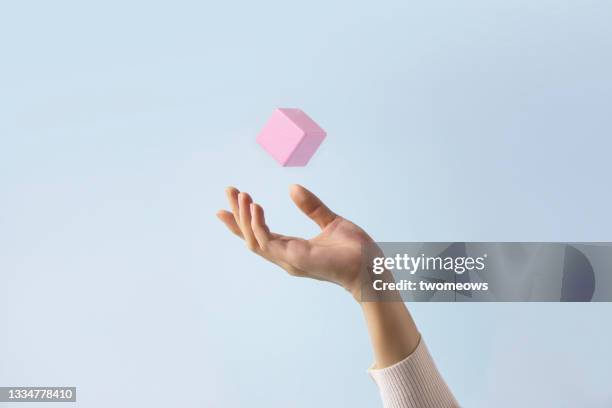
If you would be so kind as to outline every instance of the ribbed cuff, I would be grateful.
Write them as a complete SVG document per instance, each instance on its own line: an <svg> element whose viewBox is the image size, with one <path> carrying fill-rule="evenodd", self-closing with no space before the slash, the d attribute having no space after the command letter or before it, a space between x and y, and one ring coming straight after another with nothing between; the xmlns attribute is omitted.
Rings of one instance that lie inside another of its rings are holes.
<svg viewBox="0 0 612 408"><path fill-rule="evenodd" d="M440 374L422 338L415 351L403 360L389 367L381 369L369 369L368 372L378 386L382 399L384 408L455 408L459 406Z"/></svg>

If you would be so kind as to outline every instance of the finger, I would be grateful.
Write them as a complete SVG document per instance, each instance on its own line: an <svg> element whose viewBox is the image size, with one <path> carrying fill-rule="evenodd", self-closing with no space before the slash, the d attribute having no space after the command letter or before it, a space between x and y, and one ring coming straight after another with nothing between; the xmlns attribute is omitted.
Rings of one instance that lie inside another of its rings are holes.
<svg viewBox="0 0 612 408"><path fill-rule="evenodd" d="M258 248L258 244L252 229L251 224L251 214L250 207L252 200L250 196L246 193L240 192L238 196L239 214L240 220L239 225L248 248L253 251L254 251Z"/></svg>
<svg viewBox="0 0 612 408"><path fill-rule="evenodd" d="M261 218L257 211L252 216L253 231L260 246L264 245L271 240L282 238L286 239L288 238L278 234L270 233L268 228L265 224L265 219L263 216L263 209L258 204L257 206L261 212ZM239 226L236 222L232 213L225 210L220 210L217 214L217 216L227 227L230 231L239 237L244 239L242 232ZM280 265L286 269L290 267L281 259L283 254L284 243L279 240L278 245L274 245L274 255L280 259L274 259L271 257L272 253L259 253L265 258ZM263 231L261 226L259 225L263 224Z"/></svg>
<svg viewBox="0 0 612 408"><path fill-rule="evenodd" d="M227 227L230 231L239 237L243 238L242 232L241 232L240 228L236 222L233 214L230 212L224 210L220 210L217 214L217 216Z"/></svg>
<svg viewBox="0 0 612 408"><path fill-rule="evenodd" d="M256 239L261 249L265 250L269 241L271 238L270 230L265 223L265 218L263 209L260 205L253 203L251 206L251 217L252 215L251 225Z"/></svg>
<svg viewBox="0 0 612 408"><path fill-rule="evenodd" d="M239 190L234 187L230 186L226 188L226 193L229 204L236 223L238 224L240 223L239 208L238 200Z"/></svg>
<svg viewBox="0 0 612 408"><path fill-rule="evenodd" d="M338 216L330 210L320 199L311 192L302 186L296 184L291 186L290 195L297 207L322 228L324 228Z"/></svg>

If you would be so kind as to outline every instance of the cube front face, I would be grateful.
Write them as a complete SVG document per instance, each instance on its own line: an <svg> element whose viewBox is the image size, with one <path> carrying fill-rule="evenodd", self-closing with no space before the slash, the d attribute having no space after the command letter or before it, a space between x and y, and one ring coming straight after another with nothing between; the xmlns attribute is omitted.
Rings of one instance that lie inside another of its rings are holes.
<svg viewBox="0 0 612 408"><path fill-rule="evenodd" d="M257 141L276 161L285 166L300 143L305 135L304 131L293 122L281 111L276 109L258 136Z"/></svg>
<svg viewBox="0 0 612 408"><path fill-rule="evenodd" d="M276 109L258 136L257 141L273 158L283 166L305 166L315 152L326 136L325 131L318 126L312 119L299 109L292 109L283 108Z"/></svg>

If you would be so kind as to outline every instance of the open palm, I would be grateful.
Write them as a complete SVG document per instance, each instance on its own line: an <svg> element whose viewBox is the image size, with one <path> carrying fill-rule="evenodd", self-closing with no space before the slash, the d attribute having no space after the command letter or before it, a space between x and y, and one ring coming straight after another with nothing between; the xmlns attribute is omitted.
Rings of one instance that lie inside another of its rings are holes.
<svg viewBox="0 0 612 408"><path fill-rule="evenodd" d="M226 191L231 211L222 210L216 215L233 233L245 240L248 248L268 260L280 266L292 275L308 277L337 283L356 296L360 287L359 276L362 259L362 245L373 242L369 235L355 224L334 213L311 192L299 185L292 185L290 195L298 208L320 226L322 232L311 240L287 236L271 232L266 224L263 209L259 204L255 204L249 194L230 186Z"/></svg>

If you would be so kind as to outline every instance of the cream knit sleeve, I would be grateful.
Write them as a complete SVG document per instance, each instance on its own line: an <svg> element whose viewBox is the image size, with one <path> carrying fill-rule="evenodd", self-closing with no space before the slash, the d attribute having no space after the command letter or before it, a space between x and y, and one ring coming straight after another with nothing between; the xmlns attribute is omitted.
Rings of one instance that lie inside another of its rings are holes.
<svg viewBox="0 0 612 408"><path fill-rule="evenodd" d="M433 360L422 338L415 351L403 360L389 367L378 369L370 368L368 372L378 386L382 398L383 406L387 408L455 408L459 406L437 369Z"/></svg>

